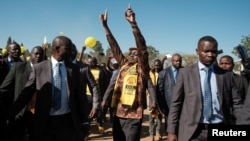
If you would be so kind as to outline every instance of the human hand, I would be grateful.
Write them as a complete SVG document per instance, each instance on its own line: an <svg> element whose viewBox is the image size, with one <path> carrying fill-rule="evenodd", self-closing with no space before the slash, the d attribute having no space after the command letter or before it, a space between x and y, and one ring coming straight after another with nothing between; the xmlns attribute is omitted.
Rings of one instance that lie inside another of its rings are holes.
<svg viewBox="0 0 250 141"><path fill-rule="evenodd" d="M104 109L107 105L105 100L104 99L101 103L101 108Z"/></svg>
<svg viewBox="0 0 250 141"><path fill-rule="evenodd" d="M177 141L177 136L174 134L168 133L167 137L167 141Z"/></svg>
<svg viewBox="0 0 250 141"><path fill-rule="evenodd" d="M102 22L103 26L107 26L108 13L107 9L106 9L104 14L101 14L99 17Z"/></svg>
<svg viewBox="0 0 250 141"><path fill-rule="evenodd" d="M133 23L135 23L135 14L132 9L130 3L126 11L125 12L125 16L128 22Z"/></svg>
<svg viewBox="0 0 250 141"><path fill-rule="evenodd" d="M156 101L152 102L150 106L151 106L151 109L156 109L156 102L154 102Z"/></svg>
<svg viewBox="0 0 250 141"><path fill-rule="evenodd" d="M89 118L92 118L96 115L97 111L95 108L92 108L90 114L89 113Z"/></svg>
<svg viewBox="0 0 250 141"><path fill-rule="evenodd" d="M165 55L162 60L164 60L168 59L166 55Z"/></svg>

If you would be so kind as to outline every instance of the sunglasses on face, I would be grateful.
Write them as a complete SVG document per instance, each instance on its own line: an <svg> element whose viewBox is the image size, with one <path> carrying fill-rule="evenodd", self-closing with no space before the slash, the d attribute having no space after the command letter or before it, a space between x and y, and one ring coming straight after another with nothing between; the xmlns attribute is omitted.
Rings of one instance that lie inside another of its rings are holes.
<svg viewBox="0 0 250 141"><path fill-rule="evenodd" d="M137 52L133 52L129 53L129 56L138 56L140 54Z"/></svg>

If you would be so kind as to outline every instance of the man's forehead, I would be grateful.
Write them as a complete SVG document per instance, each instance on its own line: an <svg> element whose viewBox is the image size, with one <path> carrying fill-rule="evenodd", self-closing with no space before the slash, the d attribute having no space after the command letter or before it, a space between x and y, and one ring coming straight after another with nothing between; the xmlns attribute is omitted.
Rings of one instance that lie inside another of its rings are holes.
<svg viewBox="0 0 250 141"><path fill-rule="evenodd" d="M133 52L137 52L137 48L133 47L132 47L128 49L130 50L128 51Z"/></svg>
<svg viewBox="0 0 250 141"><path fill-rule="evenodd" d="M136 50L132 50L131 52L133 53L134 52L139 52Z"/></svg>

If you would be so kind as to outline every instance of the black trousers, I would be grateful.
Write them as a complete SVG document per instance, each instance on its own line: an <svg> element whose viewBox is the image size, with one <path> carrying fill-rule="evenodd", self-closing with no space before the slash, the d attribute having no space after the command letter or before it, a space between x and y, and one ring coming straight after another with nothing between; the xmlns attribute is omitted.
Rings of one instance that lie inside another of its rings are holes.
<svg viewBox="0 0 250 141"><path fill-rule="evenodd" d="M29 111L25 111L24 115L20 117L14 121L12 121L6 129L6 140L9 141L25 141L29 140L30 141L34 141L33 131L34 121L34 115Z"/></svg>
<svg viewBox="0 0 250 141"><path fill-rule="evenodd" d="M64 115L54 116L50 116L48 124L46 129L44 133L41 137L37 138L36 137L36 141L80 141L80 135L76 133L74 126L73 121L71 117L71 114L66 114Z"/></svg>
<svg viewBox="0 0 250 141"><path fill-rule="evenodd" d="M122 118L115 116L114 115L113 128L113 140L116 141L140 141L140 137L142 124L142 119L130 119Z"/></svg>

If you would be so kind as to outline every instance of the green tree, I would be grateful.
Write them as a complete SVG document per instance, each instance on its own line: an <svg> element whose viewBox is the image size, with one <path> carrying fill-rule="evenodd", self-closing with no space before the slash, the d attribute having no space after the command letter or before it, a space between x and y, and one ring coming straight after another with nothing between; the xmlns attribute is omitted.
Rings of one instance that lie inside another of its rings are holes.
<svg viewBox="0 0 250 141"><path fill-rule="evenodd" d="M113 54L110 47L108 47L108 49L106 51L106 55L107 57Z"/></svg>
<svg viewBox="0 0 250 141"><path fill-rule="evenodd" d="M189 66L193 64L198 60L198 56L197 55L189 54L185 54L181 55L182 57L182 65L185 67Z"/></svg>
<svg viewBox="0 0 250 141"><path fill-rule="evenodd" d="M159 51L154 48L156 47L154 47L150 45L151 46L147 46L147 50L149 54L149 61L151 61L155 59L156 59L157 56L159 55ZM158 59L160 58L157 58L157 60Z"/></svg>
<svg viewBox="0 0 250 141"><path fill-rule="evenodd" d="M92 56L97 58L98 63L106 62L104 51L102 47L102 43L101 45L100 41L96 41L96 44L93 48L92 46L93 51L90 51L89 55L90 54Z"/></svg>

